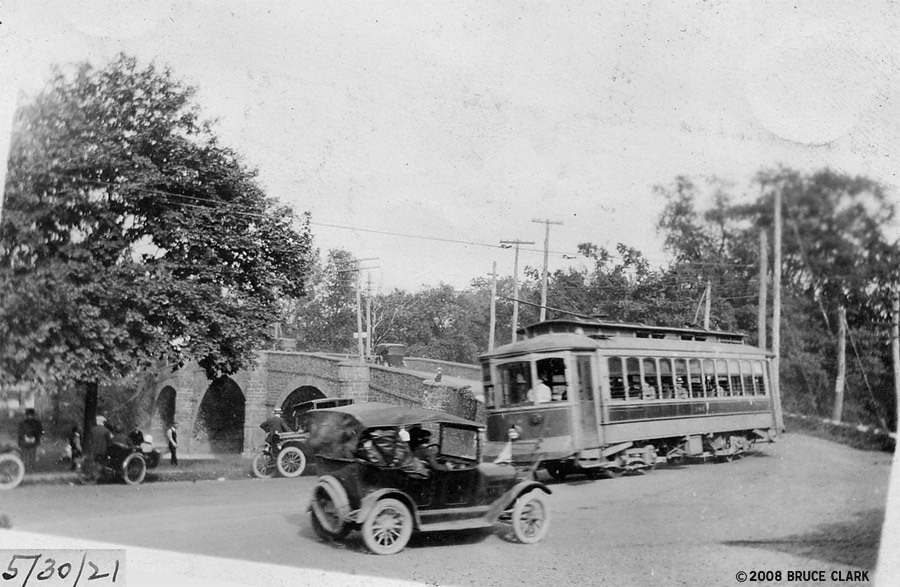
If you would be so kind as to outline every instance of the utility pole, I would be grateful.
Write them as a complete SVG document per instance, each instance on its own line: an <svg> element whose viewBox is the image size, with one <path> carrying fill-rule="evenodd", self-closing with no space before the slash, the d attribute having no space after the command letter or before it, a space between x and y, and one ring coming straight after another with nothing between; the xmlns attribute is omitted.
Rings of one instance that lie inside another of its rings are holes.
<svg viewBox="0 0 900 587"><path fill-rule="evenodd" d="M497 279L497 262L494 260L492 267L492 271L490 310L490 326L488 351L493 350L495 343L496 313L496 301Z"/></svg>
<svg viewBox="0 0 900 587"><path fill-rule="evenodd" d="M767 314L767 287L768 257L767 234L765 230L761 230L760 235L760 243L759 256L760 260L759 275L759 291L758 314L758 347L764 351L766 350L767 334L766 322Z"/></svg>
<svg viewBox="0 0 900 587"><path fill-rule="evenodd" d="M711 281L708 279L705 294L705 301L704 324L704 329L709 331L710 327L711 305Z"/></svg>
<svg viewBox="0 0 900 587"><path fill-rule="evenodd" d="M360 272L364 269L371 269L376 267L361 268L359 264L364 261L376 260L378 258L368 258L355 260L354 259L355 267L339 270L336 273L356 272L356 304L357 334L356 332L358 356L361 363L365 363L365 355L363 339L364 335L362 327L361 278Z"/></svg>
<svg viewBox="0 0 900 587"><path fill-rule="evenodd" d="M835 404L833 409L832 418L833 421L840 423L842 419L842 414L846 369L846 309L842 305L839 309L838 341L837 362L838 360L835 388Z"/></svg>
<svg viewBox="0 0 900 587"><path fill-rule="evenodd" d="M372 319L371 315L372 311L371 305L372 291L372 281L371 274L370 271L367 275L367 290L366 309L367 321L366 334L367 332L366 341L366 356L367 360L371 358L372 354Z"/></svg>
<svg viewBox="0 0 900 587"><path fill-rule="evenodd" d="M771 376L773 387L773 401L776 412L776 428L779 433L784 427L781 409L780 384L780 336L781 314L781 274L782 268L781 264L782 242L782 198L781 189L778 185L774 194L774 225L773 262L773 315L772 338L772 351L774 355Z"/></svg>
<svg viewBox="0 0 900 587"><path fill-rule="evenodd" d="M521 244L534 244L534 241L524 241L516 239L517 240L500 240L501 244L511 245L515 245L514 278L514 295L512 325L512 342L516 342L517 338L518 318L518 270L519 248Z"/></svg>
<svg viewBox="0 0 900 587"><path fill-rule="evenodd" d="M895 289L892 298L892 333L891 338L893 370L894 376L896 402L898 414L900 417L900 293ZM897 421L900 421L899 417Z"/></svg>
<svg viewBox="0 0 900 587"><path fill-rule="evenodd" d="M547 298L548 266L549 242L549 230L550 224L562 225L562 222L555 221L535 219L531 222L541 223L545 224L544 256L543 261L542 286L542 293L540 313L540 321L544 321L546 317Z"/></svg>

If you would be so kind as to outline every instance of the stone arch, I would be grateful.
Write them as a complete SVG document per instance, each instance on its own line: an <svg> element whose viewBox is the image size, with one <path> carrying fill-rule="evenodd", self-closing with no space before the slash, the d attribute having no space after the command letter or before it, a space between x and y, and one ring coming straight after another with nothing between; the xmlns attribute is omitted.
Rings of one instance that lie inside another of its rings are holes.
<svg viewBox="0 0 900 587"><path fill-rule="evenodd" d="M240 453L243 447L246 406L246 399L241 389L231 377L223 376L212 382L201 400L194 418L191 442L191 453Z"/></svg>
<svg viewBox="0 0 900 587"><path fill-rule="evenodd" d="M281 401L277 406L284 410L286 410L295 405L303 402L328 397L316 387L311 385L302 385L294 389L285 397Z"/></svg>
<svg viewBox="0 0 900 587"><path fill-rule="evenodd" d="M166 384L159 392L154 401L151 413L150 426L149 434L155 439L161 440L165 438L165 431L175 420L177 391L171 386Z"/></svg>

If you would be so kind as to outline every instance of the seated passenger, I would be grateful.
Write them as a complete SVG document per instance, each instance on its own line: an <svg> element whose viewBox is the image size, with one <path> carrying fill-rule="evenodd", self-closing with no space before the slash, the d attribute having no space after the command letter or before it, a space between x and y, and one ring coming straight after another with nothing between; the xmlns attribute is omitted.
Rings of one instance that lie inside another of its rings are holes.
<svg viewBox="0 0 900 587"><path fill-rule="evenodd" d="M549 386L544 381L539 379L537 383L528 391L527 397L529 401L536 403L547 403L552 401L552 392Z"/></svg>
<svg viewBox="0 0 900 587"><path fill-rule="evenodd" d="M644 384L641 389L642 393L642 399L647 400L657 399L656 387L646 384Z"/></svg>

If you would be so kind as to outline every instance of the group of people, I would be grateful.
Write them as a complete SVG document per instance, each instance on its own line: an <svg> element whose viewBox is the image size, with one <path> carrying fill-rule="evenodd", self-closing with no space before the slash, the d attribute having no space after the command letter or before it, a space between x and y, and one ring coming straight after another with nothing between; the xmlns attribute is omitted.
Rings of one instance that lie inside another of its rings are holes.
<svg viewBox="0 0 900 587"><path fill-rule="evenodd" d="M68 448L66 456L73 471L81 464L86 475L96 472L97 463L105 457L110 445L115 442L125 445L139 446L145 442L145 436L136 424L127 435L121 426L112 425L104 415L98 415L93 426L92 425L84 437L79 426L74 424L67 435ZM25 410L25 417L18 426L18 444L27 471L33 470L37 461L37 454L44 432L43 426L32 407ZM173 423L166 432L172 465L178 465L177 456L177 423Z"/></svg>

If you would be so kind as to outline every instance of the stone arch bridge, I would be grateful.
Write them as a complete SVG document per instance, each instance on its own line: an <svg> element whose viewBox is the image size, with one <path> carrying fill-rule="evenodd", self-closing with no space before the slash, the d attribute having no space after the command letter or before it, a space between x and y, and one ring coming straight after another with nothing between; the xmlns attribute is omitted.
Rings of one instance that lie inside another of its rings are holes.
<svg viewBox="0 0 900 587"><path fill-rule="evenodd" d="M164 370L155 380L147 391L152 409L141 425L153 435L158 445L165 445L165 430L173 422L178 422L180 454L252 453L264 441L265 433L258 427L275 409L318 398L350 398L357 402L376 401L444 410L471 419L483 418L479 366L407 357L402 368L360 362L359 357L284 351L262 351L255 368L210 381L197 365L188 365L176 371ZM439 382L434 381L438 366L443 372Z"/></svg>

